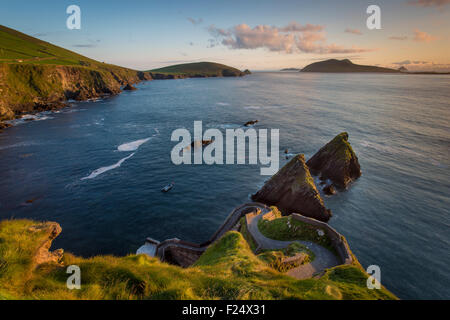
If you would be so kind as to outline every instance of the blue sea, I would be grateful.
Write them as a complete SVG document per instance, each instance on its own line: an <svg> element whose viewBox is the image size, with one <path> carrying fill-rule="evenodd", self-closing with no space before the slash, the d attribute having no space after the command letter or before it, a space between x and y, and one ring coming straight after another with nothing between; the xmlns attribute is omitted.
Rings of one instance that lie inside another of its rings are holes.
<svg viewBox="0 0 450 320"><path fill-rule="evenodd" d="M71 102L73 107L37 115L34 121L16 121L17 125L0 133L0 219L24 218L58 221L64 230L52 246L83 256L102 254L124 255L135 252L148 236L160 240L176 237L189 241L202 242L212 234L234 207L250 200L248 196L259 189L269 177L260 175L260 165L173 165L169 154L176 143L171 141L172 130L183 128L193 131L194 120L202 120L204 130L211 128L225 129L238 127L249 120L259 119L256 129L280 129L280 166L287 163L283 153L287 147L291 153L304 153L307 159L337 134L345 130L360 162L363 174L348 190L331 197L324 196L325 205L334 213L329 223L348 238L350 246L364 267L377 264L381 269L381 282L402 299L450 299L450 173L450 77L422 75L268 73L256 73L242 78L218 78L153 81L140 83L137 90L104 100L88 102ZM168 193L161 193L161 188L172 181L175 187Z"/></svg>

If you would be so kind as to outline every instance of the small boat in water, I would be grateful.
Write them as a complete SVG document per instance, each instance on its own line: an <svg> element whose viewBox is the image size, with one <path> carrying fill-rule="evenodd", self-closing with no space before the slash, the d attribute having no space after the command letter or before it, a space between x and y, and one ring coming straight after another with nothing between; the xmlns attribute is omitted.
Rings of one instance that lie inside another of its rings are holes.
<svg viewBox="0 0 450 320"><path fill-rule="evenodd" d="M167 192L171 190L173 188L174 184L173 182L167 185L163 188L160 190L163 192Z"/></svg>

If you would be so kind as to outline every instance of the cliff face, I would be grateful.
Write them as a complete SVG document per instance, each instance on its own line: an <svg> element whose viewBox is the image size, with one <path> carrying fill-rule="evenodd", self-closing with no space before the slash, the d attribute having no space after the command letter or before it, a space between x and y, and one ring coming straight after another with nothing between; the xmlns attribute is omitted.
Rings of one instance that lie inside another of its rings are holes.
<svg viewBox="0 0 450 320"><path fill-rule="evenodd" d="M344 132L335 137L335 138L319 150L312 158L308 160L307 164L313 173L320 173L322 178L331 180L333 184L340 188L346 188L349 183L361 176L361 171L359 162L357 157L348 141L348 133Z"/></svg>
<svg viewBox="0 0 450 320"><path fill-rule="evenodd" d="M255 201L277 206L284 214L297 213L323 221L328 221L331 216L331 211L325 208L323 201L314 183L313 179L305 162L304 155L297 155L266 183L252 198Z"/></svg>
<svg viewBox="0 0 450 320"><path fill-rule="evenodd" d="M61 106L68 99L83 100L117 94L121 92L121 86L126 83L134 83L152 78L149 74L119 67L108 69L97 69L81 66L71 66L5 63L0 65L0 120L6 120L11 119L20 114L50 109Z"/></svg>

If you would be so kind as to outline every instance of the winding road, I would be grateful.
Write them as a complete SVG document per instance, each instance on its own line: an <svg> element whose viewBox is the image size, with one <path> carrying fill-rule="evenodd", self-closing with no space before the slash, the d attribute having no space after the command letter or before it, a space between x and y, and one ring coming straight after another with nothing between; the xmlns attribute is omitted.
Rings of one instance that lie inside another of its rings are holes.
<svg viewBox="0 0 450 320"><path fill-rule="evenodd" d="M158 256L163 262L165 259L165 251L170 247L175 247L184 251L187 255L192 257L179 265L188 266L191 264L213 243L226 233L234 228L238 225L239 219L245 216L248 226L248 230L257 244L259 248L273 250L287 248L292 242L297 242L305 246L315 254L315 259L311 262L289 270L287 274L298 279L305 279L310 278L321 272L325 269L333 267L341 264L336 256L327 249L311 241L302 241L298 240L292 241L282 241L271 239L266 237L259 231L258 222L264 215L272 211L269 207L260 203L247 203L234 209L210 239L204 243L200 244L191 243L177 239L169 239L157 244L149 242L137 250L137 254L143 253L152 256Z"/></svg>
<svg viewBox="0 0 450 320"><path fill-rule="evenodd" d="M289 270L287 274L298 279L305 279L310 278L328 268L330 268L341 264L335 255L327 249L320 245L309 241L302 241L298 240L294 241L283 241L275 240L265 237L259 230L258 225L258 221L262 218L263 214L261 214L254 216L248 216L247 220L248 224L248 229L259 247L262 249L282 249L288 247L291 243L296 242L305 246L315 254L315 259L311 262Z"/></svg>

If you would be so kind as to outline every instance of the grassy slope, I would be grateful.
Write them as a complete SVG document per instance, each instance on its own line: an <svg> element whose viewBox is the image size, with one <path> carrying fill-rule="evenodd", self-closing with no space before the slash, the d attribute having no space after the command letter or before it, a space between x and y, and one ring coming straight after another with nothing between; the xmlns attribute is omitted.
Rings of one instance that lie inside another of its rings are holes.
<svg viewBox="0 0 450 320"><path fill-rule="evenodd" d="M144 75L137 71L99 62L41 40L32 37L0 25L0 120L10 119L22 112L30 112L40 105L63 101L68 98L81 99L93 98L105 94L115 94L120 92L120 86L126 82L138 82Z"/></svg>
<svg viewBox="0 0 450 320"><path fill-rule="evenodd" d="M297 240L310 241L317 243L334 252L334 249L329 238L325 235L320 237L317 232L317 228L313 226L292 218L289 216L285 216L270 221L262 219L258 222L258 228L263 235L274 240L289 241Z"/></svg>
<svg viewBox="0 0 450 320"><path fill-rule="evenodd" d="M241 71L235 68L221 64L210 62L200 62L194 63L180 64L157 69L150 70L150 72L155 73L169 74L176 75L183 75L191 77L198 76L212 77L221 76L239 76L244 74Z"/></svg>
<svg viewBox="0 0 450 320"><path fill-rule="evenodd" d="M370 290L366 288L366 274L354 266L337 267L330 270L320 279L297 280L274 270L255 256L240 233L231 231L215 243L203 254L194 266L185 269L160 262L156 259L141 255L131 255L124 257L98 256L87 259L65 253L63 259L65 266L74 264L81 268L81 290L68 290L66 286L67 274L64 266L47 263L35 267L34 256L40 245L49 238L49 231L44 228L32 232L30 227L42 224L28 220L5 220L0 223L0 299L198 299L378 299L395 299L387 290Z"/></svg>

